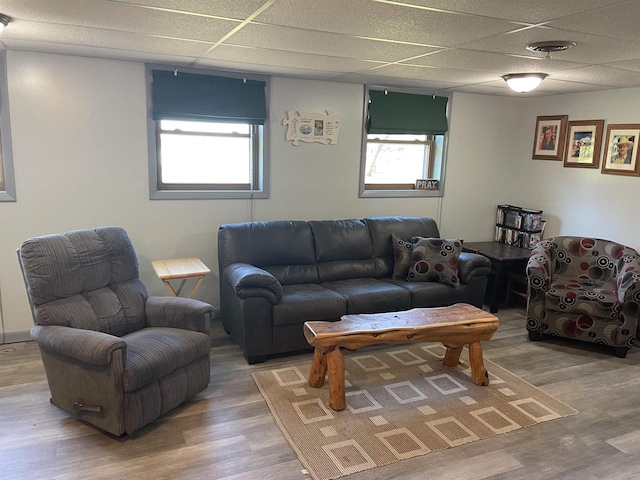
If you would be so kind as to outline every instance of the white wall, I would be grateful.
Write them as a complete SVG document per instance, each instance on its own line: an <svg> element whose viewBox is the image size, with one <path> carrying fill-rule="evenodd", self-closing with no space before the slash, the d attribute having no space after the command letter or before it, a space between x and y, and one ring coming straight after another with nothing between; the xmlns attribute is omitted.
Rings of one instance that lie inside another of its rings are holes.
<svg viewBox="0 0 640 480"><path fill-rule="evenodd" d="M640 177L601 174L600 169L574 168L563 167L563 161L531 160L536 116L568 114L569 121L599 119L605 119L605 137L608 124L640 123L640 89L636 88L526 99L526 107L520 111L520 117L517 121L516 140L518 147L510 157L516 166L514 182L520 187L513 190L510 202L545 210L543 216L548 222L545 236L564 235L591 236L613 240L640 250L640 227L636 201L640 186ZM604 137L602 151L606 148Z"/></svg>
<svg viewBox="0 0 640 480"><path fill-rule="evenodd" d="M25 339L32 322L15 252L22 241L33 236L104 225L120 225L129 232L139 256L141 277L151 294L165 295L166 291L151 269L152 259L199 256L211 269L196 298L218 305L217 230L222 223L249 221L253 209L253 220L362 218L377 215L416 215L440 218L441 235L472 240L492 240L496 205L510 200L522 187L509 191L513 165L505 150L506 143L495 138L513 138L521 99L458 94L453 98L451 132L444 199L429 198L359 199L358 194L364 87L352 84L273 78L270 91L271 153L271 199L255 201L252 209L248 200L206 200L152 201L148 199L147 142L144 64L23 52L8 52L7 59L13 152L18 202L0 204L0 290L6 341ZM322 112L330 109L341 116L341 130L338 145L305 144L295 146L284 140L285 128L282 124L288 110Z"/></svg>

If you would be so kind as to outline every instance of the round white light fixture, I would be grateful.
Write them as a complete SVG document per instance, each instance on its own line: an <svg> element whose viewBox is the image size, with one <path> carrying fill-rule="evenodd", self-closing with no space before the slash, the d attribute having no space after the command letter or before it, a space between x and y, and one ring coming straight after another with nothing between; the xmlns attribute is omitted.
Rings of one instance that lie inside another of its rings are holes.
<svg viewBox="0 0 640 480"><path fill-rule="evenodd" d="M544 73L519 73L515 74L511 74L503 75L502 77L510 88L514 91L521 93L525 93L531 91L537 87L548 75Z"/></svg>
<svg viewBox="0 0 640 480"><path fill-rule="evenodd" d="M0 14L0 33L12 20L12 18L3 14Z"/></svg>

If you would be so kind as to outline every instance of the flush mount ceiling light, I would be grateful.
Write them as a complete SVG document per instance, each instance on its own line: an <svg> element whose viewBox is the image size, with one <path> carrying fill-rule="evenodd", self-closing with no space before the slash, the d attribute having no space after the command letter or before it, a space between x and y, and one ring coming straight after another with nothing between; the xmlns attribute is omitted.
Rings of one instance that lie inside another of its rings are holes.
<svg viewBox="0 0 640 480"><path fill-rule="evenodd" d="M0 14L0 33L12 20L12 18L3 14Z"/></svg>
<svg viewBox="0 0 640 480"><path fill-rule="evenodd" d="M502 77L510 88L516 92L525 93L535 89L548 75L544 73L519 73L515 74L511 74L503 75Z"/></svg>
<svg viewBox="0 0 640 480"><path fill-rule="evenodd" d="M551 58L551 52L564 51L576 45L576 43L571 41L545 41L541 42L537 42L530 44L526 45L526 49L530 51L537 52L542 52L546 53L545 58Z"/></svg>

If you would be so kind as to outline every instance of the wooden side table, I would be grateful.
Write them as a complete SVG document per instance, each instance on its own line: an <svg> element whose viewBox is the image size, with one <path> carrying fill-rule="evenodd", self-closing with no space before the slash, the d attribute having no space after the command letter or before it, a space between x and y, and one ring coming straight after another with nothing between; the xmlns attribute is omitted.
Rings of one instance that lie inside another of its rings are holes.
<svg viewBox="0 0 640 480"><path fill-rule="evenodd" d="M158 278L161 279L170 294L177 297L179 296L186 282L190 278L196 278L196 282L188 298L193 298L197 292L205 276L211 273L209 268L198 258L183 258L179 259L158 260L152 261L152 265ZM181 282L176 292L170 283L170 280L180 280Z"/></svg>
<svg viewBox="0 0 640 480"><path fill-rule="evenodd" d="M469 251L483 255L489 258L491 262L491 272L493 276L493 280L491 286L491 295L489 300L490 312L494 313L498 312L498 308L505 300L508 294L508 283L509 273L515 273L521 276L526 274L526 265L531 254L531 250L493 241L486 242L465 242L463 247L465 251Z"/></svg>

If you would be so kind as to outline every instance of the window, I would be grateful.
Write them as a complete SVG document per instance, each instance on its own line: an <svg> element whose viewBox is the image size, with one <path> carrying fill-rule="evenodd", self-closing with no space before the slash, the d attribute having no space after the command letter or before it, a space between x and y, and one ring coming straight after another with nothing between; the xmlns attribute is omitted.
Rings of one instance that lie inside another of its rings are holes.
<svg viewBox="0 0 640 480"><path fill-rule="evenodd" d="M151 116L148 121L149 135L150 199L206 198L268 198L268 159L265 153L266 129L266 82L253 79L198 74L152 69L147 66L151 92Z"/></svg>
<svg viewBox="0 0 640 480"><path fill-rule="evenodd" d="M367 118L366 133L363 137L363 150L360 197L442 196L443 191L443 153L445 149L447 125L446 110L447 98L394 92L369 90L367 96ZM416 182L419 180L433 180L429 182ZM416 185L429 188L420 190Z"/></svg>
<svg viewBox="0 0 640 480"><path fill-rule="evenodd" d="M225 123L160 120L157 123L158 143L158 188L162 190L179 190L183 189L206 190L234 190L249 191L260 183L259 178L260 140L262 127L245 123Z"/></svg>
<svg viewBox="0 0 640 480"><path fill-rule="evenodd" d="M16 201L16 194L13 170L9 109L6 67L6 54L3 50L0 54L0 202L12 202Z"/></svg>

